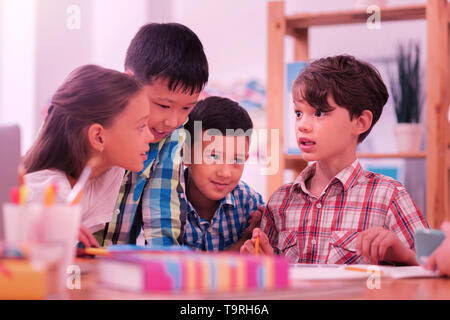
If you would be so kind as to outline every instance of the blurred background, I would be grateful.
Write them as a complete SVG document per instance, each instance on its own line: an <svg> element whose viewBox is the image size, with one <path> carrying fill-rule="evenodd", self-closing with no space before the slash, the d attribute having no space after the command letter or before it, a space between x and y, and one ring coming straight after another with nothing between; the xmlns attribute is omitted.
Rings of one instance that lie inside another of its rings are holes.
<svg viewBox="0 0 450 320"><path fill-rule="evenodd" d="M0 0L0 124L19 124L21 131L21 153L25 153L32 144L42 123L49 99L68 73L79 65L91 63L118 70L122 70L126 50L130 41L141 25L150 22L178 22L186 25L198 35L204 46L210 68L210 80L204 94L218 94L239 100L251 113L256 128L266 128L265 89L267 74L267 0L40 0ZM420 62L425 76L426 46L426 26L424 20L393 22L383 22L381 15L381 29L370 29L365 25L345 25L311 28L309 36L309 54L312 59L330 55L350 54L374 64L380 71L387 85L390 65L394 60L399 43L417 42L421 49ZM425 210L425 160L384 159L380 160L361 160L365 167L394 168L393 175L405 185L421 210ZM384 113L367 140L359 147L361 152L397 152L392 130L396 121L391 99L386 106ZM285 14L327 12L360 8L367 5L367 1L349 0L285 0ZM266 198L266 177L261 174L261 164L252 160L246 167L243 178ZM393 6L426 3L420 0L382 0L382 5ZM285 59L287 63L293 61L293 41L287 37L285 41ZM256 158L265 145L257 143L252 146L252 157ZM287 170L285 174L285 181L293 180L293 174ZM420 122L425 123L426 119L424 114Z"/></svg>

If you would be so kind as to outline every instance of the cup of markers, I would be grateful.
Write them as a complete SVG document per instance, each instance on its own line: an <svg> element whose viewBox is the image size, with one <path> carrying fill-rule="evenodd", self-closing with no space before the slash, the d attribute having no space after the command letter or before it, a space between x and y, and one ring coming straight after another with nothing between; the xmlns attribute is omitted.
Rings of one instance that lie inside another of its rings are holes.
<svg viewBox="0 0 450 320"><path fill-rule="evenodd" d="M81 206L77 203L55 203L55 199L57 191L57 186L53 183L46 188L43 201L34 203L28 203L27 198L28 193L25 184L21 184L21 186L11 189L11 203L5 203L3 209L3 222L5 234L5 243L7 247L27 251L27 257L34 261L43 261L50 265L53 271L52 277L56 280L56 292L62 292L66 284L66 270L73 262L75 256L81 212Z"/></svg>
<svg viewBox="0 0 450 320"><path fill-rule="evenodd" d="M3 206L3 221L5 237L5 242L8 247L15 248L21 248L27 245L33 237L33 227L36 223L38 218L39 208L37 205L27 203L28 192L24 184L21 184L20 187L16 187L12 188L10 193L11 203L5 203Z"/></svg>

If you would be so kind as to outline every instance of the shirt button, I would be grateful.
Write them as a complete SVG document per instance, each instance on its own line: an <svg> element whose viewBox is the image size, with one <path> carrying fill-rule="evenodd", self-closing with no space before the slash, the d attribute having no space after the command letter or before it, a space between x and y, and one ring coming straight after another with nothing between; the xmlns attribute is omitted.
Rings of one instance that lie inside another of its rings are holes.
<svg viewBox="0 0 450 320"><path fill-rule="evenodd" d="M316 240L312 239L314 240L311 240L311 242L314 246L316 244Z"/></svg>
<svg viewBox="0 0 450 320"><path fill-rule="evenodd" d="M114 212L117 216L120 212L120 209L115 209Z"/></svg>
<svg viewBox="0 0 450 320"><path fill-rule="evenodd" d="M316 203L316 207L320 209L322 206L319 202L317 205Z"/></svg>

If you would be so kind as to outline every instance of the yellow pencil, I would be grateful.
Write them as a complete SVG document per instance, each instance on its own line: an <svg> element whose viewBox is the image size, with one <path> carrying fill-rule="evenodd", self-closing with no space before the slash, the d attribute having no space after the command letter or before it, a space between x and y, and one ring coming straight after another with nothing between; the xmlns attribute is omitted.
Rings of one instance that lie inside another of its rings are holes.
<svg viewBox="0 0 450 320"><path fill-rule="evenodd" d="M258 235L255 240L255 249L254 254L257 255L258 255L259 251L259 244L260 236Z"/></svg>

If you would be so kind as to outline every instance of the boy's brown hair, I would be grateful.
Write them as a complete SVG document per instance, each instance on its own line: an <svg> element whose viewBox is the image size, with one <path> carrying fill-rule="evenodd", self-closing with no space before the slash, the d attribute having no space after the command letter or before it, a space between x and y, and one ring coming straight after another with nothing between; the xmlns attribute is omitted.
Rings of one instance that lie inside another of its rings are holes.
<svg viewBox="0 0 450 320"><path fill-rule="evenodd" d="M350 114L350 118L360 116L364 110L368 110L372 112L373 116L371 127L365 132L358 137L358 142L362 142L369 133L374 125L378 121L389 96L387 89L378 71L371 65L365 62L359 61L355 57L347 55L339 55L337 56L329 57L316 60L309 64L298 76L293 85L292 91L295 100L304 100L312 107L319 111L325 112L329 111L333 108L328 104L327 99L331 95L336 104L348 110Z"/></svg>

